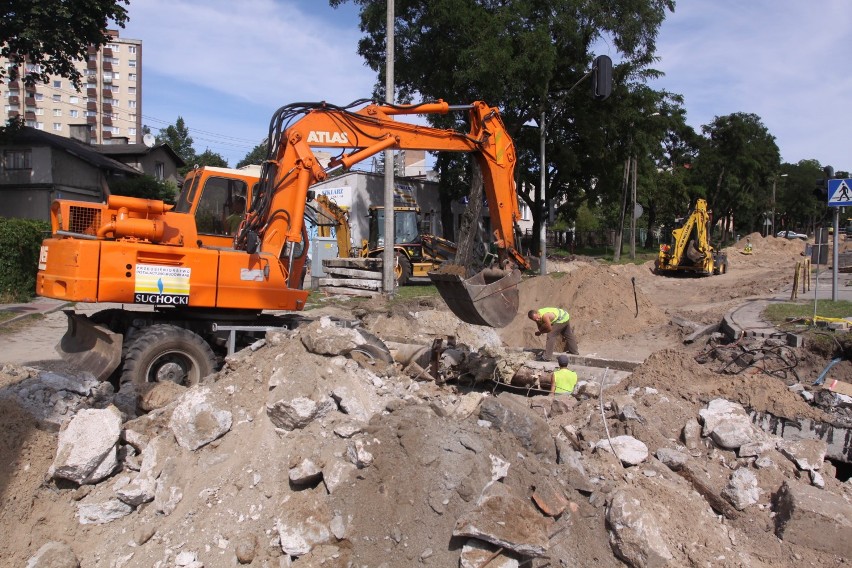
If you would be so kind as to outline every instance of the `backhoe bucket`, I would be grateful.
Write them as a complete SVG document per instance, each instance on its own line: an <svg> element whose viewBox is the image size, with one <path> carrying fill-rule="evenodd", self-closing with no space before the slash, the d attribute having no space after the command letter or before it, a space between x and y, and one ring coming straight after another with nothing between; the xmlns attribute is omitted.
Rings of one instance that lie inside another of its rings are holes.
<svg viewBox="0 0 852 568"><path fill-rule="evenodd" d="M111 331L104 326L92 323L86 316L76 314L66 309L65 313L68 319L68 329L56 347L57 352L61 355L64 360L77 369L90 372L99 380L106 380L121 363L123 336Z"/></svg>
<svg viewBox="0 0 852 568"><path fill-rule="evenodd" d="M458 318L469 324L500 328L507 326L516 316L519 304L519 292L517 286L521 279L521 272L516 269L510 272L501 270L486 269L467 279L450 268L457 265L444 265L437 271L429 272L429 276L450 309Z"/></svg>

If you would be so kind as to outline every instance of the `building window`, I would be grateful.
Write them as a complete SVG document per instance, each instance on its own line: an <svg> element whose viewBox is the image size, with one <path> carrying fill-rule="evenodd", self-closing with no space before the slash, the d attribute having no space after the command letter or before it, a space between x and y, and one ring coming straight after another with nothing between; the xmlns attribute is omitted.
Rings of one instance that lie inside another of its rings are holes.
<svg viewBox="0 0 852 568"><path fill-rule="evenodd" d="M36 108L34 112L36 114L34 115L40 116L44 115L44 109L42 108Z"/></svg>
<svg viewBox="0 0 852 568"><path fill-rule="evenodd" d="M118 93L120 92L120 88L118 85L114 85L111 87L111 91L114 93Z"/></svg>
<svg viewBox="0 0 852 568"><path fill-rule="evenodd" d="M129 67L134 68L136 67L136 60L134 59L129 59L128 62Z"/></svg>
<svg viewBox="0 0 852 568"><path fill-rule="evenodd" d="M136 51L136 46L128 46L128 52L132 54L134 54L138 51Z"/></svg>
<svg viewBox="0 0 852 568"><path fill-rule="evenodd" d="M4 109L7 114L13 110L13 107L10 105L5 105Z"/></svg>
<svg viewBox="0 0 852 568"><path fill-rule="evenodd" d="M120 135L120 128L116 126L113 126L111 129L112 134L115 135Z"/></svg>
<svg viewBox="0 0 852 568"><path fill-rule="evenodd" d="M79 114L78 110L70 110L69 113L70 117L75 118L77 118Z"/></svg>
<svg viewBox="0 0 852 568"><path fill-rule="evenodd" d="M111 50L115 52L119 52L120 50L120 44L112 43L111 43L107 45Z"/></svg>
<svg viewBox="0 0 852 568"><path fill-rule="evenodd" d="M56 131L61 131L62 129L62 124L60 123L53 123L53 130Z"/></svg>
<svg viewBox="0 0 852 568"><path fill-rule="evenodd" d="M136 102L135 100L131 100L129 101L128 102L129 108L134 109L136 108Z"/></svg>
<svg viewBox="0 0 852 568"><path fill-rule="evenodd" d="M35 128L36 126L36 122L33 120L27 120L26 122L26 126L28 127Z"/></svg>
<svg viewBox="0 0 852 568"><path fill-rule="evenodd" d="M53 94L52 96L52 100L55 102L61 102L61 95L59 94Z"/></svg>
<svg viewBox="0 0 852 568"><path fill-rule="evenodd" d="M61 80L54 80L53 83L53 87L59 89L63 88L62 87L62 83Z"/></svg>
<svg viewBox="0 0 852 568"><path fill-rule="evenodd" d="M44 130L44 123L42 122L36 122L35 124L35 128L38 130Z"/></svg>
<svg viewBox="0 0 852 568"><path fill-rule="evenodd" d="M28 150L3 150L3 165L6 170L18 170L31 169L31 150L27 149Z"/></svg>
<svg viewBox="0 0 852 568"><path fill-rule="evenodd" d="M165 170L164 163L162 162L155 162L155 178L158 180L164 180L164 174Z"/></svg>
<svg viewBox="0 0 852 568"><path fill-rule="evenodd" d="M135 136L136 134L136 128L129 128L128 131L128 135L131 136Z"/></svg>
<svg viewBox="0 0 852 568"><path fill-rule="evenodd" d="M78 104L79 100L80 99L76 96L72 96L69 98L69 102L72 104Z"/></svg>
<svg viewBox="0 0 852 568"><path fill-rule="evenodd" d="M113 72L113 80L119 80L120 78L120 73L118 72Z"/></svg>
<svg viewBox="0 0 852 568"><path fill-rule="evenodd" d="M128 78L131 81L136 81L137 79L137 75L134 73L129 73Z"/></svg>
<svg viewBox="0 0 852 568"><path fill-rule="evenodd" d="M86 117L95 117L97 116L97 112L95 111L86 111Z"/></svg>
<svg viewBox="0 0 852 568"><path fill-rule="evenodd" d="M85 71L85 75L88 76L93 76L97 74L97 70L95 69L91 69L87 68Z"/></svg>
<svg viewBox="0 0 852 568"><path fill-rule="evenodd" d="M37 101L42 101L44 97L45 96L41 93L35 93L34 98Z"/></svg>
<svg viewBox="0 0 852 568"><path fill-rule="evenodd" d="M129 87L128 90L128 94L135 95L136 93L136 87Z"/></svg>
<svg viewBox="0 0 852 568"><path fill-rule="evenodd" d="M110 81L112 78L114 73L107 71L103 73L103 79L106 81Z"/></svg>
<svg viewBox="0 0 852 568"><path fill-rule="evenodd" d="M53 116L62 116L62 109L58 108L54 108L53 111Z"/></svg>

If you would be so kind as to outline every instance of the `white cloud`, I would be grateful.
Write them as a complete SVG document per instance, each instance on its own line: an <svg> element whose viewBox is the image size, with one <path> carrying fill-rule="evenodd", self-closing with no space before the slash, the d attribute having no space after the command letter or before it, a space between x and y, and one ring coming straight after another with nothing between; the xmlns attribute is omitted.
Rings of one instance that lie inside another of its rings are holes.
<svg viewBox="0 0 852 568"><path fill-rule="evenodd" d="M659 68L667 74L653 86L683 94L690 123L697 128L712 121L714 117L742 111L757 114L777 141L784 161L794 162L811 158L834 165L836 169L852 169L852 157L844 138L852 127L849 94L852 90L852 63L847 37L852 29L852 9L847 0L822 0L811 2L792 0L754 0L746 2L732 0L700 1L681 1L663 25L658 41Z"/></svg>

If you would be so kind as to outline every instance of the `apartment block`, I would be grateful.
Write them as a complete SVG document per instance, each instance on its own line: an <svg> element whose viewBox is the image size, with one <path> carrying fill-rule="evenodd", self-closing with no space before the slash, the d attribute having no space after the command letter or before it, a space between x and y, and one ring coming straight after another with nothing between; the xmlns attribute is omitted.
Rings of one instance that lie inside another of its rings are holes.
<svg viewBox="0 0 852 568"><path fill-rule="evenodd" d="M40 83L33 87L26 87L21 79L0 84L0 99L3 109L0 118L4 124L9 118L23 116L26 126L93 144L142 143L142 40L120 38L118 31L110 30L111 41L99 50L89 47L89 61L80 61L75 65L82 75L82 87L79 92L67 78L53 76L46 84ZM11 65L7 59L0 57L0 63L5 67ZM24 76L25 70L21 69L20 75Z"/></svg>

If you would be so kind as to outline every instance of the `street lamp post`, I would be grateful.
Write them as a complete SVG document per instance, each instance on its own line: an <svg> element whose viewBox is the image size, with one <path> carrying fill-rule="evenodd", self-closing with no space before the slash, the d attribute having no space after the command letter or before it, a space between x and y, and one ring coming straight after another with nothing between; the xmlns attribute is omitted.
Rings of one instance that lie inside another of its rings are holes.
<svg viewBox="0 0 852 568"><path fill-rule="evenodd" d="M789 174L776 174L773 178L772 195L771 227L771 235L776 235L775 217L776 205L776 183L778 177L787 177Z"/></svg>

